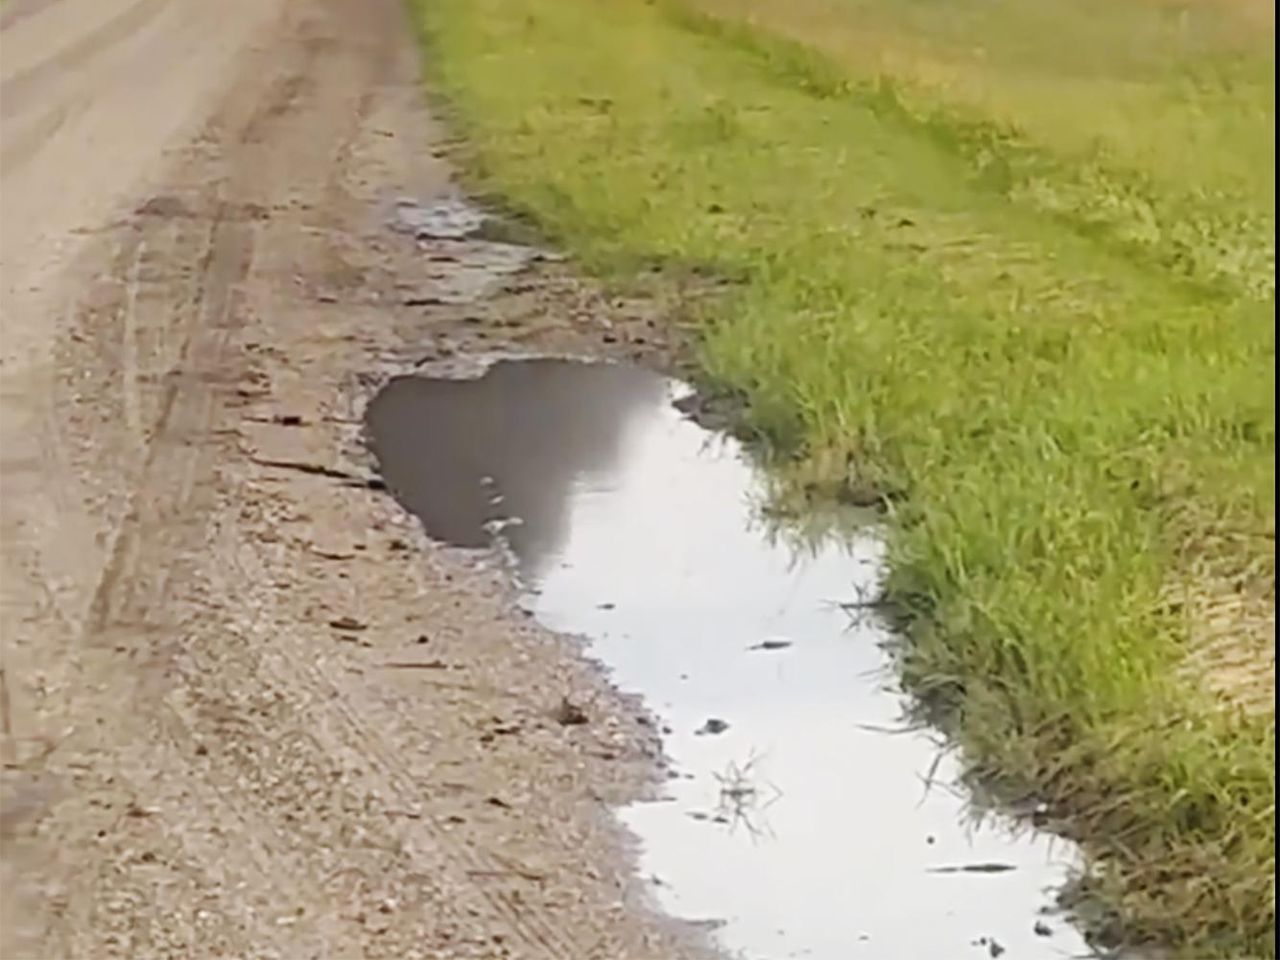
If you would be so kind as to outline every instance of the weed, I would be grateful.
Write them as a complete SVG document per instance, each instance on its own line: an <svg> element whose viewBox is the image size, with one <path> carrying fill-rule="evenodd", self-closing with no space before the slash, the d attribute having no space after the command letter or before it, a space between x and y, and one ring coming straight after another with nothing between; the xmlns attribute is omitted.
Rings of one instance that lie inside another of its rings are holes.
<svg viewBox="0 0 1280 960"><path fill-rule="evenodd" d="M1094 859L1089 897L1102 898L1111 933L1170 943L1188 955L1274 955L1274 115L1272 30L1237 28L1223 5L990 0L688 0L683 4L637 0L433 0L419 6L438 86L450 96L475 186L499 193L596 272L622 284L662 263L736 281L694 307L707 385L742 397L755 435L799 461L807 491L883 491L892 567L887 594L910 625L899 661L924 713L955 737L973 771L1004 797L1038 796Z"/></svg>

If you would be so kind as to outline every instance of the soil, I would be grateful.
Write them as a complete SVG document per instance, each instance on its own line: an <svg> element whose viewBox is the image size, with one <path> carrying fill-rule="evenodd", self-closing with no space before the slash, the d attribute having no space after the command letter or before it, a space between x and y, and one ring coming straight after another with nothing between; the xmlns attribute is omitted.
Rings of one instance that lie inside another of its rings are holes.
<svg viewBox="0 0 1280 960"><path fill-rule="evenodd" d="M452 195L449 169L423 97L412 31L397 0L224 0L216 5L139 0L8 0L0 17L3 315L0 376L0 555L3 745L0 957L292 957L673 958L704 955L698 931L656 915L610 807L651 793L663 767L660 746L644 709L617 693L574 641L545 633L517 608L503 570L480 555L436 546L375 482L359 427L366 399L392 375L497 351L586 353L666 362L662 303L611 299L548 258L532 258L476 287L496 248L484 241L421 237L393 228L398 204Z"/></svg>

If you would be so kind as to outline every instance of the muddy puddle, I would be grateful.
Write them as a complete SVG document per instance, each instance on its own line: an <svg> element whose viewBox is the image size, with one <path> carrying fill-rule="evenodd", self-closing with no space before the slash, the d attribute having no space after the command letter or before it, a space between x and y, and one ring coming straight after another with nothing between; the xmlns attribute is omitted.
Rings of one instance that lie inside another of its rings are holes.
<svg viewBox="0 0 1280 960"><path fill-rule="evenodd" d="M843 604L874 594L882 568L882 549L872 527L805 548L761 519L765 480L734 441L700 429L673 406L684 388L644 369L556 360L499 361L475 380L396 379L372 402L367 421L387 484L436 539L464 547L509 549L528 609L553 630L584 635L622 689L641 694L659 719L674 769L660 801L634 805L619 814L642 843L641 868L661 906L676 917L715 921L717 941L733 956L821 960L1005 957L1009 960L1089 955L1080 934L1053 910L1054 895L1078 860L1070 845L997 816L976 824L966 797L952 787L959 772L928 732L902 732L903 697L894 690L884 625Z"/></svg>

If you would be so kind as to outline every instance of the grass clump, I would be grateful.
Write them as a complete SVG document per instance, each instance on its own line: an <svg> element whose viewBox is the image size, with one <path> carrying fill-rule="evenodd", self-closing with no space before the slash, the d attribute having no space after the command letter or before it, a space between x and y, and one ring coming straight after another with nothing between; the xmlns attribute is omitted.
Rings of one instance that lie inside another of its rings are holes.
<svg viewBox="0 0 1280 960"><path fill-rule="evenodd" d="M1099 867L1095 881L1126 939L1171 944L1187 955L1272 956L1274 915L1274 102L1268 29L1225 8L1191 10L1193 31L1157 0L1112 3L843 0L690 0L683 4L629 0L425 0L418 6L435 76L455 107L473 175L605 276L627 279L656 262L712 269L740 281L698 317L706 377L746 395L752 427L801 458L825 490L893 490L892 591L912 620L902 664L907 680L959 741L975 770L1007 797L1036 797L1061 814Z"/></svg>

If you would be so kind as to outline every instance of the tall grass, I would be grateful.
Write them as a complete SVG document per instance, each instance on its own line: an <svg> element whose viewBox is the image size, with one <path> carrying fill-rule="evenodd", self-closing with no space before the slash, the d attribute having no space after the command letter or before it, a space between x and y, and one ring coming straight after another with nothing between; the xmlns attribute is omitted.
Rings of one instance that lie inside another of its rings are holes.
<svg viewBox="0 0 1280 960"><path fill-rule="evenodd" d="M1274 777L1274 681L1274 214L1272 61L1249 31L1136 32L1167 17L1159 3L1089 4L1086 14L1063 0L994 5L1010 22L975 13L977 1L698 0L690 6L632 0L424 0L418 5L437 81L452 100L476 182L531 215L597 273L625 280L652 267L709 269L740 281L699 318L706 378L745 393L753 427L806 462L815 488L893 491L892 592L912 618L902 667L914 690L959 739L975 771L1004 795L1045 801L1094 857L1100 888L1127 938L1173 943L1189 955L1273 955ZM985 37L984 67L961 55L977 31ZM1094 36L1073 79L1070 42ZM1245 682L1222 665L1245 658Z"/></svg>

